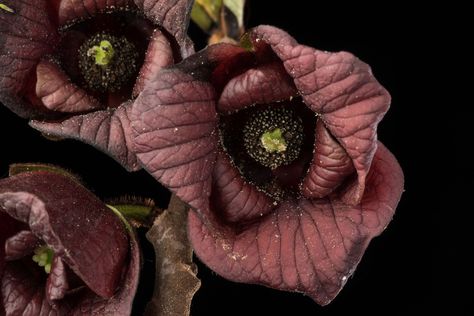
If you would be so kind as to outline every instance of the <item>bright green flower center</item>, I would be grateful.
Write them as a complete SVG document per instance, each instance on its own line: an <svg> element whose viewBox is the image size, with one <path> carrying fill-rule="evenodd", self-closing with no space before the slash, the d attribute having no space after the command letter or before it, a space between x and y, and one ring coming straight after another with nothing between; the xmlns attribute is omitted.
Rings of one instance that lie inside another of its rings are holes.
<svg viewBox="0 0 474 316"><path fill-rule="evenodd" d="M261 137L260 139L263 147L264 147L267 152L272 153L276 152L280 153L286 151L287 147L287 144L285 140L282 135L282 132L280 128L277 128L272 131L265 132Z"/></svg>
<svg viewBox="0 0 474 316"><path fill-rule="evenodd" d="M113 58L115 54L115 51L111 43L107 40L102 40L99 46L95 45L89 49L87 54L94 57L95 61L96 64L102 66L107 66Z"/></svg>
<svg viewBox="0 0 474 316"><path fill-rule="evenodd" d="M34 254L32 258L34 262L36 262L40 267L44 267L45 272L48 274L50 273L53 259L54 255L54 253L52 249L45 245L37 247L34 251Z"/></svg>

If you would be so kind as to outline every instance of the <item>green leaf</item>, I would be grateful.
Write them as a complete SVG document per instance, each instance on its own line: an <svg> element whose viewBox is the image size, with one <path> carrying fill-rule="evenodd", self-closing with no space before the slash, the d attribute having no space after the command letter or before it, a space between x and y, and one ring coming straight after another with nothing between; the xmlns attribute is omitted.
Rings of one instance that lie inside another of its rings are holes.
<svg viewBox="0 0 474 316"><path fill-rule="evenodd" d="M0 9L1 9L10 13L14 13L15 11L13 9L2 3L0 3Z"/></svg>
<svg viewBox="0 0 474 316"><path fill-rule="evenodd" d="M214 22L218 22L220 17L220 13L222 6L222 0L196 0L196 4L200 5L203 9Z"/></svg>
<svg viewBox="0 0 474 316"><path fill-rule="evenodd" d="M239 27L243 27L244 22L243 20L244 14L245 0L223 0L224 5L234 14L237 19L239 26Z"/></svg>
<svg viewBox="0 0 474 316"><path fill-rule="evenodd" d="M107 207L112 210L115 214L122 222L130 234L133 233L133 229L126 217L116 208L114 206L108 205L106 204Z"/></svg>
<svg viewBox="0 0 474 316"><path fill-rule="evenodd" d="M191 12L191 17L192 21L198 25L202 30L206 32L210 31L211 28L213 24L212 20L203 8L203 7L196 3L195 3Z"/></svg>
<svg viewBox="0 0 474 316"><path fill-rule="evenodd" d="M67 177L82 185L80 177L74 174L67 170L54 165L49 164L35 163L17 163L9 165L9 176L17 175L18 174L28 172L39 172L43 171L48 172L59 174Z"/></svg>

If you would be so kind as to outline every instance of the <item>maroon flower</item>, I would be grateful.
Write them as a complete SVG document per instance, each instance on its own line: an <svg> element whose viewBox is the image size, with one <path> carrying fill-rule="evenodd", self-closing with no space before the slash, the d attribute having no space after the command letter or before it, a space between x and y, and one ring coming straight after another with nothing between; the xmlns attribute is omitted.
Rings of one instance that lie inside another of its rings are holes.
<svg viewBox="0 0 474 316"><path fill-rule="evenodd" d="M0 315L130 315L133 300L138 284L140 260L138 245L134 237L130 238L124 224L110 209L82 186L70 178L53 172L38 171L19 174L0 181Z"/></svg>
<svg viewBox="0 0 474 316"><path fill-rule="evenodd" d="M135 133L134 146L139 162L156 178L194 208L189 214L189 235L198 258L219 274L233 281L262 284L274 288L306 293L320 304L328 304L337 294L354 271L371 239L381 233L391 220L403 188L403 174L395 158L377 139L376 126L390 106L390 96L373 76L369 67L349 53L329 53L299 44L285 32L270 26L260 26L250 31L242 40L244 48L225 44L212 46L177 65L160 73L135 102L132 109L132 127Z"/></svg>
<svg viewBox="0 0 474 316"><path fill-rule="evenodd" d="M128 149L130 130L129 114L131 102L141 91L158 70L177 61L193 52L192 45L186 34L189 13L192 0L107 0L40 0L10 1L2 1L3 6L0 11L0 101L20 116L32 119L31 126L53 137L78 139L92 145L109 154L129 170L139 169L135 155Z"/></svg>

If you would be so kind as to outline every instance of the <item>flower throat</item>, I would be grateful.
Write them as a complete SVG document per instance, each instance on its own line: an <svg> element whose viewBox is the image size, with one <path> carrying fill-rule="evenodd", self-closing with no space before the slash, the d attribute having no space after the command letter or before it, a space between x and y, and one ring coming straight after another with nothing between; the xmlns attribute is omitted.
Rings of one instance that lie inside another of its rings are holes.
<svg viewBox="0 0 474 316"><path fill-rule="evenodd" d="M131 78L136 73L137 67L138 53L134 45L124 37L118 37L110 35L106 33L98 33L85 41L79 49L79 66L84 80L89 88L95 91L102 92L114 92L122 88Z"/></svg>

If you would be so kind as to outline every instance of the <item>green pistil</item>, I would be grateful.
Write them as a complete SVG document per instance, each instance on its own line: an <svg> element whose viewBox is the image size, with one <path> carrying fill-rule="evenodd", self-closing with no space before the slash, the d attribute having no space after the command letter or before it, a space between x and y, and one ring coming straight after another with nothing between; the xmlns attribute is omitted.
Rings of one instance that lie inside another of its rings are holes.
<svg viewBox="0 0 474 316"><path fill-rule="evenodd" d="M101 93L118 91L123 87L131 83L131 80L136 77L138 56L138 53L135 47L127 38L114 36L106 33L98 33L86 40L81 46L78 51L78 64L85 82L90 89Z"/></svg>
<svg viewBox="0 0 474 316"><path fill-rule="evenodd" d="M52 249L47 246L43 245L38 247L34 250L34 254L32 258L34 262L36 262L40 267L44 267L45 272L48 274L51 272L51 268L54 255L54 253Z"/></svg>
<svg viewBox="0 0 474 316"><path fill-rule="evenodd" d="M94 57L95 61L96 64L102 66L106 66L110 63L114 56L115 55L115 51L111 43L107 40L102 40L99 46L96 45L92 47L88 50L87 55L90 56Z"/></svg>
<svg viewBox="0 0 474 316"><path fill-rule="evenodd" d="M282 135L282 132L280 128L277 128L272 131L268 131L263 134L260 139L263 147L264 147L267 152L272 153L276 152L280 153L286 151L287 147L287 144L285 140Z"/></svg>
<svg viewBox="0 0 474 316"><path fill-rule="evenodd" d="M298 158L304 138L302 121L300 117L290 109L279 107L268 107L261 110L256 110L248 119L244 126L243 133L243 142L248 155L263 166L274 169L280 166L289 164Z"/></svg>

